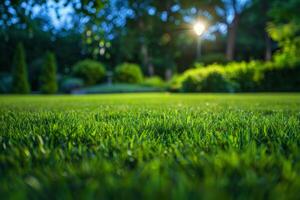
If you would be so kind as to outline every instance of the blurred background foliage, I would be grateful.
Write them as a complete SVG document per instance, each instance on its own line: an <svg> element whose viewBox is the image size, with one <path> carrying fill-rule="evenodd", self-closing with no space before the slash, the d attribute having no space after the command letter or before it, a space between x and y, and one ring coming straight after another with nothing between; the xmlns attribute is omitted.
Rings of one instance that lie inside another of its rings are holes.
<svg viewBox="0 0 300 200"><path fill-rule="evenodd" d="M0 93L14 92L21 93L28 93L30 87L33 92L53 93L60 92L68 92L97 84L105 84L110 78L116 82L135 84L151 87L158 87L172 91L186 91L190 92L215 91L229 92L242 91L298 91L299 87L300 29L300 16L298 12L300 5L300 0L266 0L167 0L163 1L151 0L110 0L46 1L23 0L13 1L5 0L0 2ZM55 75L51 79L56 81L51 92L45 92L41 80L48 71L43 69L44 57L49 50L55 58ZM202 55L197 61L196 57L197 37L193 32L193 21L201 19L208 26L202 38ZM15 64L13 57L18 55L18 43L24 46L24 72ZM20 80L26 88L15 90L16 80ZM129 62L136 67L127 67ZM20 79L16 70L23 75Z"/></svg>

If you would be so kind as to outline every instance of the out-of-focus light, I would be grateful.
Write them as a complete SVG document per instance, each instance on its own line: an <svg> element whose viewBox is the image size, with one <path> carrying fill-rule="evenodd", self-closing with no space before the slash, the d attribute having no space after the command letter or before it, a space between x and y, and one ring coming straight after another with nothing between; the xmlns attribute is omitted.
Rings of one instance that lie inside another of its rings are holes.
<svg viewBox="0 0 300 200"><path fill-rule="evenodd" d="M104 55L105 53L105 48L100 48L99 53L101 54L99 55Z"/></svg>
<svg viewBox="0 0 300 200"><path fill-rule="evenodd" d="M205 30L205 28L206 28L204 23L200 21L199 21L195 23L193 27L193 28L195 32L198 36L202 35Z"/></svg>

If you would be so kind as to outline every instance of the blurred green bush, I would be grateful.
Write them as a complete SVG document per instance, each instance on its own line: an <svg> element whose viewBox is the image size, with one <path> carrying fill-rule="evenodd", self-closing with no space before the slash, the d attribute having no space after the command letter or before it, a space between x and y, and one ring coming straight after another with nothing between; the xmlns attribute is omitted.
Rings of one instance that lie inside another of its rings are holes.
<svg viewBox="0 0 300 200"><path fill-rule="evenodd" d="M84 80L84 84L88 86L91 85L95 85L93 84L99 83L103 80L106 74L106 70L103 64L100 63L96 61L88 59L86 59L75 64L72 69L73 75L78 78L80 78Z"/></svg>
<svg viewBox="0 0 300 200"><path fill-rule="evenodd" d="M212 66L208 68L199 68L195 70L189 72L189 74L183 79L182 86L181 90L184 92L234 92L238 86L237 85L237 84L228 79L225 72L224 68L219 67L215 66Z"/></svg>
<svg viewBox="0 0 300 200"><path fill-rule="evenodd" d="M263 74L262 71L264 67L264 63L256 61L252 61L248 63L244 62L236 62L230 63L225 66L225 72L228 78L233 81L239 85L239 91L248 92L257 90L262 79Z"/></svg>
<svg viewBox="0 0 300 200"><path fill-rule="evenodd" d="M300 62L294 62L293 66L286 64L274 62L266 62L253 61L249 62L239 62L228 63L227 65L213 64L202 68L200 64L197 68L187 70L181 75L173 77L169 84L169 90L172 91L195 92L244 92L267 91L300 91Z"/></svg>
<svg viewBox="0 0 300 200"><path fill-rule="evenodd" d="M116 67L114 75L114 80L115 82L124 83L142 83L143 81L143 74L139 65L130 63L124 63Z"/></svg>
<svg viewBox="0 0 300 200"><path fill-rule="evenodd" d="M171 92L180 92L182 85L182 83L185 78L186 77L182 74L177 74L173 75L171 79L167 82L167 89Z"/></svg>
<svg viewBox="0 0 300 200"><path fill-rule="evenodd" d="M143 82L143 85L148 86L154 87L161 88L165 87L166 85L165 81L163 80L158 76L154 76L146 78L145 78Z"/></svg>
<svg viewBox="0 0 300 200"><path fill-rule="evenodd" d="M260 85L259 90L264 91L300 91L300 62L295 62L293 66L288 66L276 63L266 63L262 71L262 77L263 75L262 81Z"/></svg>

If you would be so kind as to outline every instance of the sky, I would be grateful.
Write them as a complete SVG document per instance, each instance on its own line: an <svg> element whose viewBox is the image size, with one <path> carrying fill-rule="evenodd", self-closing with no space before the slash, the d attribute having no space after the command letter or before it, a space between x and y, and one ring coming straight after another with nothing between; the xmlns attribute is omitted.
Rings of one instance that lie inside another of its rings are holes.
<svg viewBox="0 0 300 200"><path fill-rule="evenodd" d="M70 5L65 6L63 5L65 1L58 1L58 3L53 0L49 0L48 2L47 0L47 9L38 5L36 5L33 9L33 17L37 16L38 15L42 12L46 12L49 16L51 21L51 23L56 29L60 29L70 23L72 19L72 15L74 12L74 10L72 6ZM64 27L67 28L69 27Z"/></svg>

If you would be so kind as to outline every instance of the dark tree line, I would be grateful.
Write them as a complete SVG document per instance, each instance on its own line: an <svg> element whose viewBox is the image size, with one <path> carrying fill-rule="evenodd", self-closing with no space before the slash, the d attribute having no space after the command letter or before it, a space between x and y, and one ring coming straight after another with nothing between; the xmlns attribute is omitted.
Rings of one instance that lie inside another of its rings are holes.
<svg viewBox="0 0 300 200"><path fill-rule="evenodd" d="M284 2L277 0L266 1L262 0L205 0L201 1L189 0L167 0L163 1L151 0L127 0L75 1L66 1L53 9L57 10L70 6L73 10L72 18L67 29L63 28L58 29L50 22L51 17L45 12L38 14L33 11L34 6L40 6L46 11L53 8L48 7L47 1L10 1L6 0L0 3L0 54L1 72L12 72L13 56L18 42L23 42L26 51L30 77L34 77L40 69L36 69L46 51L52 51L57 58L58 73L68 74L72 65L83 58L90 58L98 60L106 64L107 68L112 68L123 62L140 63L145 74L149 76L158 75L169 78L173 73L182 72L195 62L196 43L197 38L192 31L193 20L199 19L204 20L208 27L208 33L203 42L203 55L199 61L205 63L216 62L226 62L234 60L249 60L253 59L270 60L277 49L287 52L291 50L286 37L278 34L283 28L293 31L292 36L286 36L292 38L296 46L299 33L299 23L298 16L299 0L288 0Z"/></svg>

